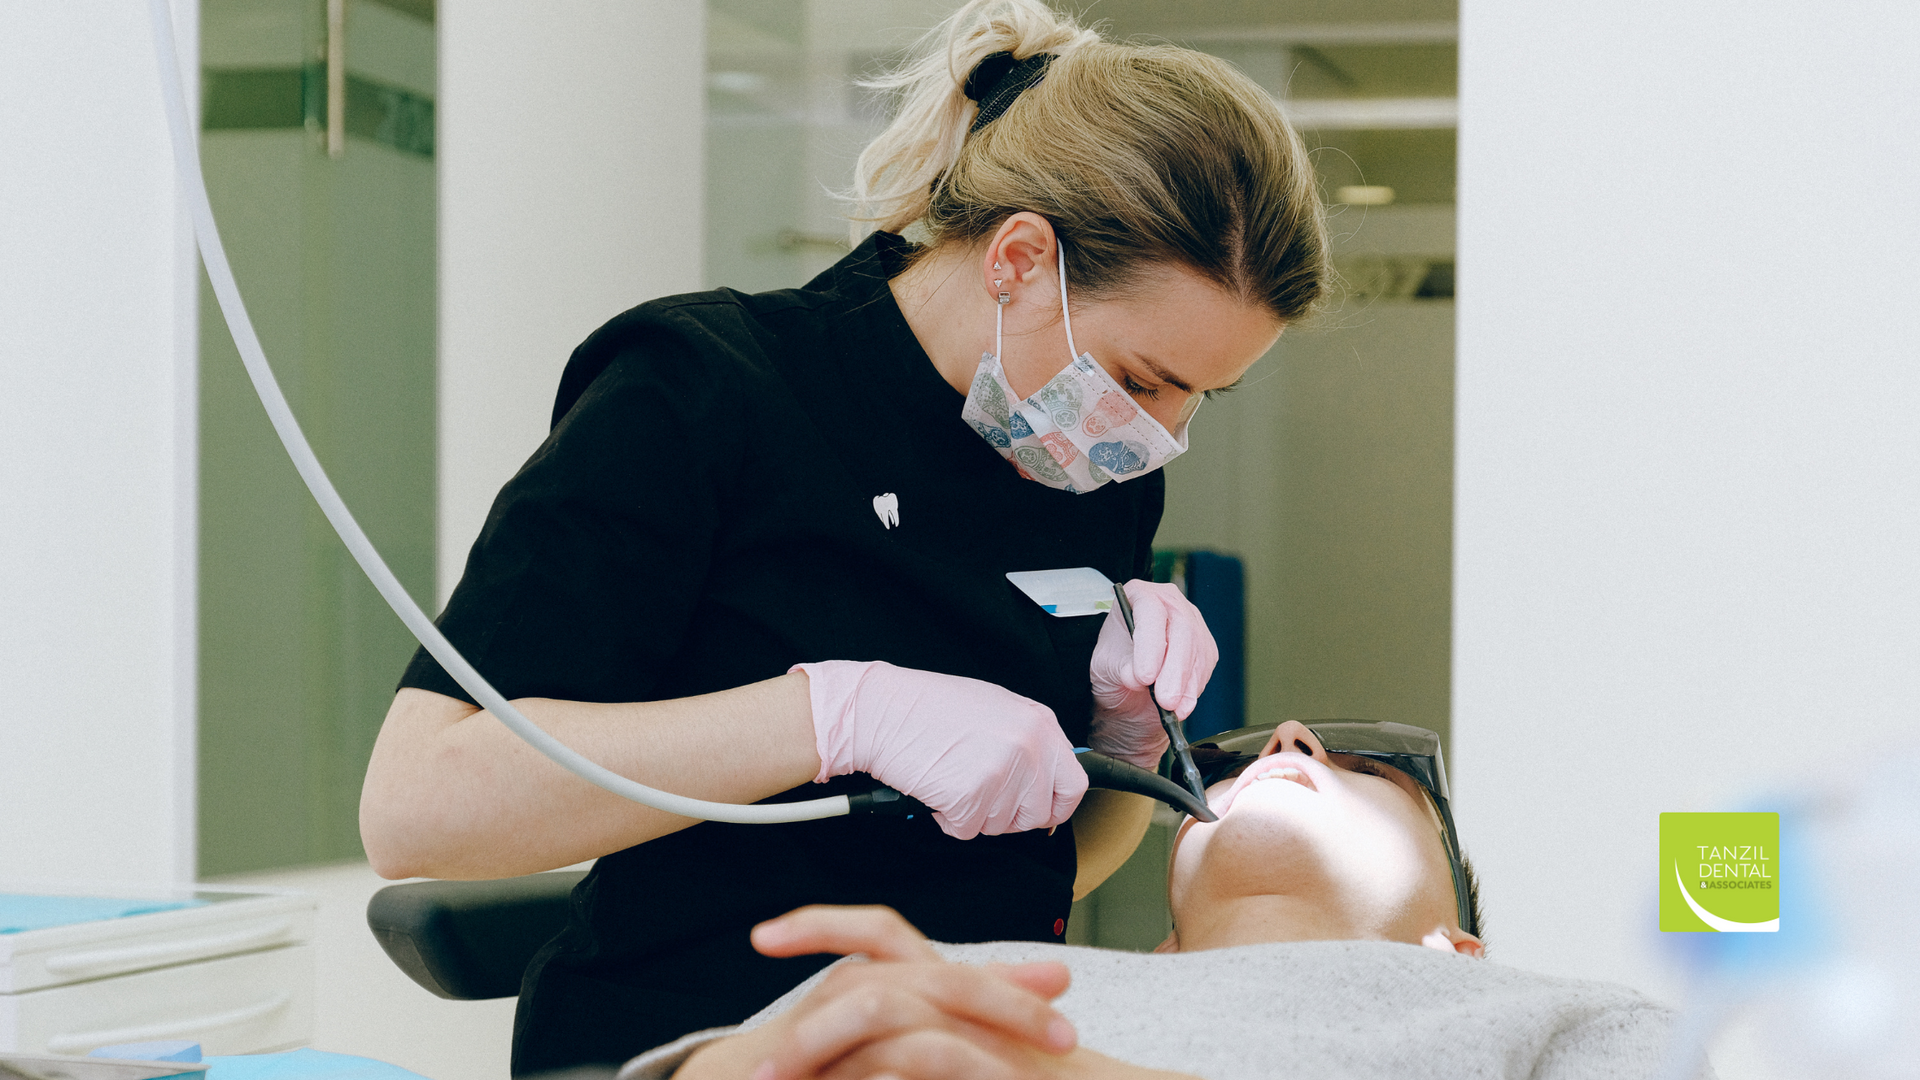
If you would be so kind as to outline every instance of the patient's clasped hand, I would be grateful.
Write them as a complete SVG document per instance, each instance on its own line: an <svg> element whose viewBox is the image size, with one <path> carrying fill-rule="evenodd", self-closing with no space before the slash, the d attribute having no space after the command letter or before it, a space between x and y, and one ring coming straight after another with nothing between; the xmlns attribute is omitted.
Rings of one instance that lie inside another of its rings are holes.
<svg viewBox="0 0 1920 1080"><path fill-rule="evenodd" d="M765 955L860 954L814 977L736 1029L696 1034L629 1063L622 1080L653 1078L984 1080L1036 1077L1403 1077L1485 1075L1582 1078L1647 1076L1659 1062L1672 1014L1622 987L1549 978L1481 961L1481 941L1459 927L1452 872L1434 805L1415 779L1377 760L1328 752L1305 725L1281 724L1253 765L1207 789L1218 823L1184 822L1176 840L1168 884L1175 931L1154 955L1026 942L957 946L931 943L887 908L805 907L755 928L752 944Z"/></svg>

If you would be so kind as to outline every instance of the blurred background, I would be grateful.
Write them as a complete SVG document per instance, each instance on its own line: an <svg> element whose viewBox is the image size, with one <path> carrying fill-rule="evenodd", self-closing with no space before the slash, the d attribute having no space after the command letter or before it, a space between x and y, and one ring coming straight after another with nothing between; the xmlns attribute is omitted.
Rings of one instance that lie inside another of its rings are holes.
<svg viewBox="0 0 1920 1080"><path fill-rule="evenodd" d="M1559 975L1620 980L1671 1002L1686 986L1651 928L1657 813L1748 806L1853 753L1910 739L1920 701L1920 399L1909 269L1919 244L1920 14L1887 6L1617 4L1550 10L1512 0L1098 0L1082 12L1116 36L1177 42L1223 56L1275 94L1313 149L1342 281L1324 313L1288 332L1239 390L1204 407L1189 453L1172 464L1161 547L1240 560L1246 720L1348 716L1423 724L1447 736L1463 839L1481 868L1495 959ZM385 1058L437 1077L504 1076L512 1002L443 1003L410 984L373 946L361 914L377 882L361 858L354 815L364 762L411 644L338 547L272 442L203 285L171 176L145 16L121 0L15 6L0 54L0 408L0 872L14 879L133 882L204 880L296 887L322 897L317 1046ZM886 105L855 85L952 8L929 0L566 0L178 0L173 5L215 210L262 338L319 455L404 583L430 608L447 597L494 493L543 438L555 382L571 348L614 313L655 296L725 285L752 291L800 284L847 250L837 193ZM1165 822L1115 880L1075 911L1073 939L1141 949L1164 935ZM1786 1076L1738 1029L1718 1046L1722 1075Z"/></svg>

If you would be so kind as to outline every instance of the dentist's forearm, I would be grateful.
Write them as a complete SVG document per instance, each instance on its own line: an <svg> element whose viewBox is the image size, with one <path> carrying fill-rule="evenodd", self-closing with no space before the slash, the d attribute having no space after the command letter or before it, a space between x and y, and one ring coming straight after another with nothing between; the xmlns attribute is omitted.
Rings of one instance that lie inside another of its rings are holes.
<svg viewBox="0 0 1920 1080"><path fill-rule="evenodd" d="M363 790L360 816L363 841L374 869L385 877L494 878L536 872L595 858L686 828L696 822L624 800L573 776L520 740L491 715L457 699L419 689L400 690L376 742ZM805 675L792 674L722 692L670 701L606 704L531 698L513 702L535 723L590 759L640 783L688 797L747 804L807 783L819 769Z"/></svg>

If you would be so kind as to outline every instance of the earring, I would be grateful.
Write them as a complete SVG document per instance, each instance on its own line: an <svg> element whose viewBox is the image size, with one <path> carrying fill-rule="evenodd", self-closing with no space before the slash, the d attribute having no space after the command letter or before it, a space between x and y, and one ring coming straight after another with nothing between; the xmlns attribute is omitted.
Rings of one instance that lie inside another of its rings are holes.
<svg viewBox="0 0 1920 1080"><path fill-rule="evenodd" d="M1005 292L1000 292L998 295L998 303L1001 305L1005 305L1009 303L1011 298L1009 293Z"/></svg>

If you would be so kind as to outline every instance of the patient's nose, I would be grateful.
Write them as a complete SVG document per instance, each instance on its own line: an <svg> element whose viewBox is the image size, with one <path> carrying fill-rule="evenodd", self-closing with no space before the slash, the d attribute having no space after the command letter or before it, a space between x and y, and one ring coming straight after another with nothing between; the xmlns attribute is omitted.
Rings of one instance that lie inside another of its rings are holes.
<svg viewBox="0 0 1920 1080"><path fill-rule="evenodd" d="M1326 762L1328 758L1327 752L1320 741L1306 725L1297 721L1287 721L1276 728L1261 756L1281 752L1297 752Z"/></svg>

